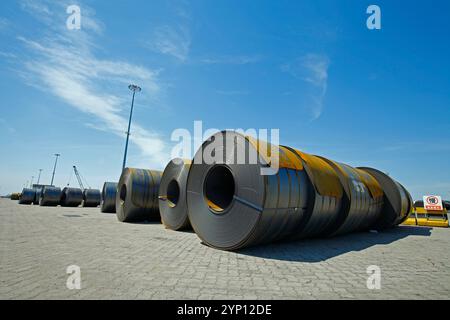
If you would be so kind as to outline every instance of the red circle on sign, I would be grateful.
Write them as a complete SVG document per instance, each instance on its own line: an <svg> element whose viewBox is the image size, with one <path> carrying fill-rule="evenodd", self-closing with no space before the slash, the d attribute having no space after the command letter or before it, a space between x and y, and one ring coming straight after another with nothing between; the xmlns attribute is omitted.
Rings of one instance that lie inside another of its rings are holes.
<svg viewBox="0 0 450 320"><path fill-rule="evenodd" d="M427 203L433 205L437 205L438 203L439 202L437 197L431 196L429 197L427 197L426 200Z"/></svg>

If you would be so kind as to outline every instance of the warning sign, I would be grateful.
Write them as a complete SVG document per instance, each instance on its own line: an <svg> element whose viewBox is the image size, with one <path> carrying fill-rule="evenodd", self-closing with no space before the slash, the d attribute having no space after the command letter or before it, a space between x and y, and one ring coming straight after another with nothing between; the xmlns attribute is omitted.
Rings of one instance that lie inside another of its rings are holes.
<svg viewBox="0 0 450 320"><path fill-rule="evenodd" d="M434 211L443 211L443 207L442 200L441 196L424 196L423 199L424 204L424 208L425 210Z"/></svg>

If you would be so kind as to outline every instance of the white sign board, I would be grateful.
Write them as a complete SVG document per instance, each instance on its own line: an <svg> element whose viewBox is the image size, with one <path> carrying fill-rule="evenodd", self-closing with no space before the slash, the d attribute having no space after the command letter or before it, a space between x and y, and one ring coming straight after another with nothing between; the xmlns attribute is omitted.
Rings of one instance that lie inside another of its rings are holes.
<svg viewBox="0 0 450 320"><path fill-rule="evenodd" d="M425 196L423 197L424 207L425 210L436 211L443 211L443 205L441 196L437 196L432 195L428 196Z"/></svg>

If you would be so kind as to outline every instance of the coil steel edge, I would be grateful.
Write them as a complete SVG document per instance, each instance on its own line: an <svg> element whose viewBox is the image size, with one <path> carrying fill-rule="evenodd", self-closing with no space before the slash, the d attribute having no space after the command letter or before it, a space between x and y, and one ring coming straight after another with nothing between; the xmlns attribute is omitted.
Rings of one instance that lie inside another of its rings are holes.
<svg viewBox="0 0 450 320"><path fill-rule="evenodd" d="M393 179L386 174L374 168L360 167L359 169L368 173L376 179L382 187L384 194L384 203L382 209L382 213L379 218L371 228L379 230L390 228L400 224L406 220L413 209L413 201L411 196L407 190L398 182Z"/></svg>
<svg viewBox="0 0 450 320"><path fill-rule="evenodd" d="M97 207L100 205L101 201L101 194L100 190L96 189L86 189L83 191L82 202L82 207Z"/></svg>
<svg viewBox="0 0 450 320"><path fill-rule="evenodd" d="M61 195L60 204L63 207L76 207L80 206L83 200L83 193L81 189L79 188L75 188L65 187L62 191Z"/></svg>
<svg viewBox="0 0 450 320"><path fill-rule="evenodd" d="M40 195L39 204L41 206L58 206L60 202L61 194L61 189L58 187L49 186L45 186L42 191Z"/></svg>
<svg viewBox="0 0 450 320"><path fill-rule="evenodd" d="M101 212L106 213L115 213L116 211L116 200L117 188L118 184L114 182L105 182L102 189L102 195Z"/></svg>
<svg viewBox="0 0 450 320"><path fill-rule="evenodd" d="M162 222L166 228L177 231L179 230L192 229L189 221L186 197L186 187L188 174L191 164L191 160L180 159L176 158L169 162L162 175L159 191L159 208Z"/></svg>
<svg viewBox="0 0 450 320"><path fill-rule="evenodd" d="M33 189L28 188L24 188L19 199L19 204L26 205L30 205L33 203L35 196L35 190Z"/></svg>
<svg viewBox="0 0 450 320"><path fill-rule="evenodd" d="M350 232L366 230L374 225L375 221L379 218L383 204L383 191L378 181L367 173L363 171L342 163L337 162L321 157L325 161L331 165L338 175L345 192L344 203L341 212L340 221L336 230L331 233L331 235L337 235Z"/></svg>
<svg viewBox="0 0 450 320"><path fill-rule="evenodd" d="M125 168L122 173L118 183L116 199L116 214L119 221L124 222L153 221L157 220L160 221L159 204L158 197L159 189L162 173L161 171L131 168Z"/></svg>
<svg viewBox="0 0 450 320"><path fill-rule="evenodd" d="M187 191L188 214L192 227L204 243L212 247L227 250L235 250L249 246L280 240L330 236L377 227L381 229L399 224L411 206L408 192L399 184L390 179L390 184L385 182L369 170L355 168L323 158L307 154L292 148L279 146L279 169L276 175L261 175L261 169L268 167L269 160L260 151L260 142L254 139L235 132L224 131L214 135L202 145L196 154L188 176ZM401 203L392 210L399 218L383 224L377 223L387 215L382 210L387 207L385 192L389 193L394 184L397 193L402 193ZM259 157L259 164L236 164L236 157L248 159L250 154L256 153ZM205 155L216 159L211 163L200 161ZM219 156L223 150L223 159Z"/></svg>

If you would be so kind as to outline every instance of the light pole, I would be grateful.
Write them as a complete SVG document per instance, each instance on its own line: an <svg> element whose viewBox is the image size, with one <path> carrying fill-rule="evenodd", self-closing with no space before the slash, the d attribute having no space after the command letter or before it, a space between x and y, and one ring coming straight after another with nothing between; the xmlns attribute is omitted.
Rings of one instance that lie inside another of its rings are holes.
<svg viewBox="0 0 450 320"><path fill-rule="evenodd" d="M140 92L141 90L141 88L139 86L135 85L129 85L129 87L128 88L133 92L132 99L131 109L129 119L128 129L126 133L127 137L126 138L126 142L124 156L123 165L122 169L124 169L126 166L126 162L128 146L130 133L132 117L134 105L135 96L136 92Z"/></svg>
<svg viewBox="0 0 450 320"><path fill-rule="evenodd" d="M58 159L60 156L60 154L55 154L55 162L52 176L51 183L50 185L53 186L54 179L57 163Z"/></svg>
<svg viewBox="0 0 450 320"><path fill-rule="evenodd" d="M31 177L30 188L32 188L33 184L34 176Z"/></svg>
<svg viewBox="0 0 450 320"><path fill-rule="evenodd" d="M41 173L43 170L44 169L39 169L39 173L37 183L39 185L41 174Z"/></svg>

